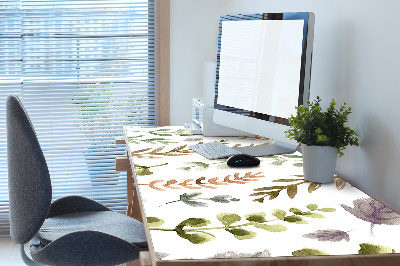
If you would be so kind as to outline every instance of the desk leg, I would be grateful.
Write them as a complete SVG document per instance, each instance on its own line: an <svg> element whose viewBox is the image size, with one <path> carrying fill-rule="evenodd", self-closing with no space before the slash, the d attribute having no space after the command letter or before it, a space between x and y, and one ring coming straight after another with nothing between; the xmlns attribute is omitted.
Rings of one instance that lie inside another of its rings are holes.
<svg viewBox="0 0 400 266"><path fill-rule="evenodd" d="M132 170L127 170L127 206L127 210L126 215L130 217L132 217L133 207L133 195L135 192L133 188L133 184L132 180L133 178L132 174Z"/></svg>
<svg viewBox="0 0 400 266"><path fill-rule="evenodd" d="M127 211L127 216L131 217L141 222L143 222L143 221L140 208L138 194L136 188L134 184L134 180L133 176L132 171L130 168L128 171L127 169L127 200L128 204Z"/></svg>
<svg viewBox="0 0 400 266"><path fill-rule="evenodd" d="M137 260L126 263L125 266L152 266L152 263L150 257L149 252L145 251L141 251L143 252L140 252L139 259Z"/></svg>
<svg viewBox="0 0 400 266"><path fill-rule="evenodd" d="M124 266L142 266L139 260L140 259L133 261L125 263Z"/></svg>
<svg viewBox="0 0 400 266"><path fill-rule="evenodd" d="M149 252L142 251L139 256L140 266L152 266L151 258L150 257Z"/></svg>
<svg viewBox="0 0 400 266"><path fill-rule="evenodd" d="M130 169L128 170L127 171L127 203L128 201L127 211L126 215L142 222L143 222L140 209L138 196L134 182L133 174L131 169ZM126 263L125 266L151 266L151 261L149 264L147 257L149 252L145 252L147 256L146 255L144 259L143 257L143 252L140 252L140 256L138 260L133 261L129 262Z"/></svg>

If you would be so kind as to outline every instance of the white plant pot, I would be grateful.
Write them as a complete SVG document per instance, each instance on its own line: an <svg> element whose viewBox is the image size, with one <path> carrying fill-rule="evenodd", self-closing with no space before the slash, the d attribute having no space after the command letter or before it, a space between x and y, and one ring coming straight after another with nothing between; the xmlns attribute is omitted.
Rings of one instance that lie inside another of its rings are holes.
<svg viewBox="0 0 400 266"><path fill-rule="evenodd" d="M338 156L336 147L326 146L309 146L302 143L303 166L304 176L305 180L313 182L322 183L326 183L333 182L334 178L334 173Z"/></svg>

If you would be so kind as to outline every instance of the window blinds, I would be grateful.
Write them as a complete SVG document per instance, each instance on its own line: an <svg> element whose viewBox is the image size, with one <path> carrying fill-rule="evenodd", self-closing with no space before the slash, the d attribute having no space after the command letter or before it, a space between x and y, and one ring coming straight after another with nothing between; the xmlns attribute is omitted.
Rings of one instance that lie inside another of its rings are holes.
<svg viewBox="0 0 400 266"><path fill-rule="evenodd" d="M5 101L8 93L15 93L21 98L32 120L49 167L53 188L53 200L66 195L76 194L94 199L117 211L126 211L126 172L116 172L114 163L115 155L125 155L125 146L114 144L116 136L122 136L122 125L158 125L157 94L157 31L156 6L155 1L113 0L84 1L80 0L2 0L0 4L0 194L0 235L9 235L5 118Z"/></svg>

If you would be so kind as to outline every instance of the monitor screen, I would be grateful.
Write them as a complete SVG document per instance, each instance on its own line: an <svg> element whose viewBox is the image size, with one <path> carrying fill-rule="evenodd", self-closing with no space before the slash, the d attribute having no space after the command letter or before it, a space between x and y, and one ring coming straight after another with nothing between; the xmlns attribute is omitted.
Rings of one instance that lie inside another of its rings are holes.
<svg viewBox="0 0 400 266"><path fill-rule="evenodd" d="M217 103L223 105L260 113L286 118L293 114L298 103L303 34L303 20L249 20L247 21L222 21L222 28L220 63L220 70Z"/></svg>
<svg viewBox="0 0 400 266"><path fill-rule="evenodd" d="M314 14L309 12L269 13L246 15L233 15L221 16L218 47L214 110L213 119L215 123L250 133L274 139L276 143L284 143L294 146L298 146L295 141L287 139L284 132L289 126L287 118L296 112L295 107L306 103L309 98L313 36Z"/></svg>

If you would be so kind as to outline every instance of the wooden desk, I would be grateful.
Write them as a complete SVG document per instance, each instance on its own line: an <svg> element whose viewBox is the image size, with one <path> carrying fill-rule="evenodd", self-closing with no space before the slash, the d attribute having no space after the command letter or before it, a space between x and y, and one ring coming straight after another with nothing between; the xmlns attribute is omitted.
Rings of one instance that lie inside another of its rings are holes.
<svg viewBox="0 0 400 266"><path fill-rule="evenodd" d="M352 255L360 252L375 253L400 251L400 216L337 176L332 184L309 183L303 179L301 154L283 155L261 158L261 166L254 168L228 168L223 160L207 160L186 147L200 142L219 141L232 146L268 144L269 140L261 138L205 138L188 134L182 127L149 128L127 127L124 132L130 162L133 167L134 181L140 197L130 195L128 214L138 218L139 214L133 214L138 203L144 222L149 244L149 252L141 254L142 265L227 265L384 265L400 265L400 254L382 254Z"/></svg>

